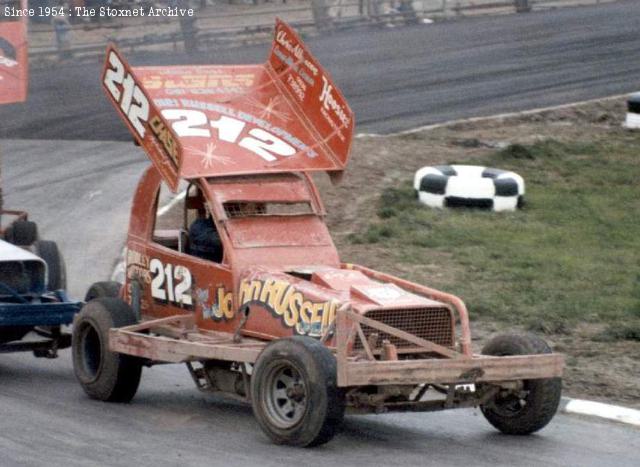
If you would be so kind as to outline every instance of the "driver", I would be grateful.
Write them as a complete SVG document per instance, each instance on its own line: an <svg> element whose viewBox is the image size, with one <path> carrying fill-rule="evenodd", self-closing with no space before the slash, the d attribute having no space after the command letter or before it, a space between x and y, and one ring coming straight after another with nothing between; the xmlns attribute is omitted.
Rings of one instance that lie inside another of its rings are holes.
<svg viewBox="0 0 640 467"><path fill-rule="evenodd" d="M210 217L205 209L198 209L198 218L189 226L189 254L193 255L200 258L220 263L223 256L223 250L221 240L212 218Z"/></svg>

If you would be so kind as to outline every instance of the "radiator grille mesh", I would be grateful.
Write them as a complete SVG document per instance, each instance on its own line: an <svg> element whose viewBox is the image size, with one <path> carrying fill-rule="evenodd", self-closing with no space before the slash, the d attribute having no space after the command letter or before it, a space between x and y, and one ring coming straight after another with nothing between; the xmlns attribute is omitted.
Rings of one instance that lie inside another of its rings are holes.
<svg viewBox="0 0 640 467"><path fill-rule="evenodd" d="M429 308L390 310L379 309L367 312L365 316L437 344L448 347L454 347L453 317L449 308ZM371 333L378 333L378 338L374 346L380 346L383 340L388 340L399 348L415 347L415 345L400 338L388 334L363 324L362 329L367 339ZM362 346L360 339L356 339L355 348L359 350Z"/></svg>

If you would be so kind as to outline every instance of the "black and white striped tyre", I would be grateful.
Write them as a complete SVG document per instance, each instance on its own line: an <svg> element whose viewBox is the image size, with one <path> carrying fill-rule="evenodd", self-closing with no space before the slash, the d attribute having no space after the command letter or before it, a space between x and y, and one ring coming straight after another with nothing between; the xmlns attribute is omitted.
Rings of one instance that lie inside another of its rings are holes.
<svg viewBox="0 0 640 467"><path fill-rule="evenodd" d="M628 98L627 105L627 113L626 117L625 126L630 129L640 129L640 93L635 93Z"/></svg>
<svg viewBox="0 0 640 467"><path fill-rule="evenodd" d="M414 186L420 202L431 207L438 208L463 206L490 209L494 211L505 211L514 210L522 206L525 189L525 184L523 178L514 172L481 166L461 165L449 165L443 166L423 167L416 172L414 179Z"/></svg>

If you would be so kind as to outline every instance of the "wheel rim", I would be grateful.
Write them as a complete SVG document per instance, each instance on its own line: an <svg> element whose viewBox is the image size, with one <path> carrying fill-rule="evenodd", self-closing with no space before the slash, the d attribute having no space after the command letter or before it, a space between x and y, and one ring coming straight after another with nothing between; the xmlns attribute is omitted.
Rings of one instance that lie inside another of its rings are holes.
<svg viewBox="0 0 640 467"><path fill-rule="evenodd" d="M282 429L288 429L299 423L303 418L307 410L308 398L308 389L301 372L294 366L288 362L276 362L268 369L262 391L262 402L267 416L272 424Z"/></svg>
<svg viewBox="0 0 640 467"><path fill-rule="evenodd" d="M502 397L497 396L493 402L493 406L491 409L494 413L507 418L516 417L527 407L529 392L526 379L523 383L523 388L516 393L509 393Z"/></svg>
<svg viewBox="0 0 640 467"><path fill-rule="evenodd" d="M99 334L94 327L90 325L86 325L82 330L80 341L81 363L83 372L91 379L95 379L99 372L101 366L102 358L101 340Z"/></svg>

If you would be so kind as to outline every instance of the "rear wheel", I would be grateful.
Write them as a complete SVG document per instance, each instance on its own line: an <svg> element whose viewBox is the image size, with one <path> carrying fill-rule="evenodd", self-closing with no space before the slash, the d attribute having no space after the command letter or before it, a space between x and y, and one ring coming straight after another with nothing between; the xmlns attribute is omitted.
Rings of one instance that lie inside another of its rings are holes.
<svg viewBox="0 0 640 467"><path fill-rule="evenodd" d="M337 386L337 371L335 357L322 343L307 337L294 337L274 341L268 345L258 358L252 375L251 392L253 411L262 429L275 443L299 446L314 446L326 443L334 436L344 416L344 398Z"/></svg>
<svg viewBox="0 0 640 467"><path fill-rule="evenodd" d="M40 240L37 240L34 245L35 254L44 260L47 265L48 275L47 286L47 290L66 290L67 285L66 276L66 268L64 260L57 245L54 241Z"/></svg>
<svg viewBox="0 0 640 467"><path fill-rule="evenodd" d="M22 220L14 221L6 230L5 235L5 240L8 242L18 246L25 246L32 245L38 238L38 232L36 223L34 222Z"/></svg>
<svg viewBox="0 0 640 467"><path fill-rule="evenodd" d="M482 413L491 424L503 433L517 435L526 435L538 431L549 423L557 411L561 397L561 378L523 380L518 390L502 391L487 403L481 406ZM545 341L535 335L502 335L493 338L483 349L481 354L495 356L542 354L552 353L551 349Z"/></svg>
<svg viewBox="0 0 640 467"><path fill-rule="evenodd" d="M105 401L120 402L128 402L134 397L140 381L142 365L140 360L134 357L112 352L108 349L108 332L110 328L119 327L135 324L136 320L130 307L121 299L108 297L92 300L84 306L74 322L72 341L72 353L74 370L76 377L87 394L92 398Z"/></svg>

